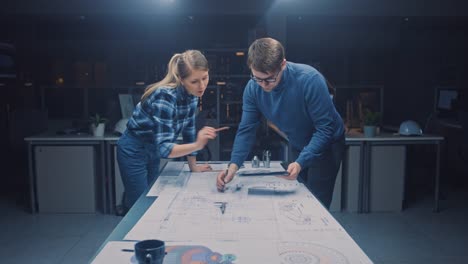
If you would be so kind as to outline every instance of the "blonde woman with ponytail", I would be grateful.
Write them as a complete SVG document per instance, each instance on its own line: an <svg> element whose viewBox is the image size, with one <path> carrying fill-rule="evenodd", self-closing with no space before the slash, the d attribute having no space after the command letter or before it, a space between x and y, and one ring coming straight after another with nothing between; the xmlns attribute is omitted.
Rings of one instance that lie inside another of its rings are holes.
<svg viewBox="0 0 468 264"><path fill-rule="evenodd" d="M127 128L117 143L117 158L125 191L124 207L128 210L136 201L150 184L156 180L159 174L159 168L160 158L174 158L187 156L188 163L192 172L200 172L212 170L209 165L196 165L196 152L204 148L208 141L216 138L218 130L212 127L204 127L197 134L195 127L195 115L199 97L205 92L209 79L209 72L208 63L205 57L199 50L189 50L173 56L169 62L167 75L160 81L148 86L127 124ZM175 143L180 133L183 137L183 144Z"/></svg>

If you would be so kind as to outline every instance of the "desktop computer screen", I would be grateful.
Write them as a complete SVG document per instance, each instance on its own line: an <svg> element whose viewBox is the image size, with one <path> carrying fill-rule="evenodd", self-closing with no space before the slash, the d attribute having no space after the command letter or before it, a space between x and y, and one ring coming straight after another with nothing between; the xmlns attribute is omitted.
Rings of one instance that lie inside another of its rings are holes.
<svg viewBox="0 0 468 264"><path fill-rule="evenodd" d="M440 110L452 110L454 101L458 98L458 91L453 89L440 89L438 94L437 107Z"/></svg>
<svg viewBox="0 0 468 264"><path fill-rule="evenodd" d="M437 87L436 90L435 107L435 111L439 117L446 118L444 117L451 118L457 116L458 109L457 102L459 96L459 92L456 88Z"/></svg>

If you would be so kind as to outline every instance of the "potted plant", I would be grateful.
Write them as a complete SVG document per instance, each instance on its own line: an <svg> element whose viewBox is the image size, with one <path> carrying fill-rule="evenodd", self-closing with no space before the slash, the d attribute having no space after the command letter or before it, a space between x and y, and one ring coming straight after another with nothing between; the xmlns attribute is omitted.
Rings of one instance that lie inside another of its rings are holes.
<svg viewBox="0 0 468 264"><path fill-rule="evenodd" d="M105 129L105 125L107 121L107 119L101 116L97 113L95 115L90 117L91 129L92 132L94 136L103 136L104 134Z"/></svg>
<svg viewBox="0 0 468 264"><path fill-rule="evenodd" d="M374 112L370 110L366 110L364 114L364 121L363 119L364 125L363 129L364 133L364 137L373 137L375 136L377 131L377 127L379 126L381 119L381 113L379 112Z"/></svg>

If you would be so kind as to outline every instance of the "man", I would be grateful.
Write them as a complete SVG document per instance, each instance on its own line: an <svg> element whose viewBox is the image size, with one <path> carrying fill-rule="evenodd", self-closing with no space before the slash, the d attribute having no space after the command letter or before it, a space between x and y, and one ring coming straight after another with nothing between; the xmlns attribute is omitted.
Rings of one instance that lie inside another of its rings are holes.
<svg viewBox="0 0 468 264"><path fill-rule="evenodd" d="M293 149L294 156L287 169L289 175L284 179L303 181L309 189L327 209L330 205L336 177L344 152L344 124L333 103L324 77L317 70L310 66L286 61L284 49L281 43L271 38L261 38L253 42L249 49L247 64L251 70L252 76L245 89L243 97L243 109L242 118L236 136L230 162L227 170L219 173L217 180L217 187L219 191L223 190L226 183L230 182L248 155L255 140L256 130L262 114L288 136L290 145Z"/></svg>

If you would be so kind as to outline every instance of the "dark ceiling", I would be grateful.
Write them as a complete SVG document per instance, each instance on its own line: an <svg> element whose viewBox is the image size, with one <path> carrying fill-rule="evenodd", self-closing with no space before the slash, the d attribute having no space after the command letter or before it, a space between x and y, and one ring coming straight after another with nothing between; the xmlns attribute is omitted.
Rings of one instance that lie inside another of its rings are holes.
<svg viewBox="0 0 468 264"><path fill-rule="evenodd" d="M304 14L331 15L358 15L381 16L468 16L468 10L464 0L342 0L93 0L77 0L73 1L55 0L3 0L0 9L0 13L7 14L59 14L63 15L72 14L78 15L105 14L184 14L190 15L211 14L238 14L261 15L267 12L287 15Z"/></svg>

